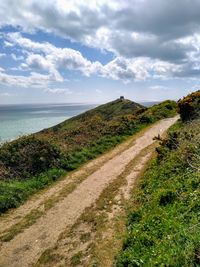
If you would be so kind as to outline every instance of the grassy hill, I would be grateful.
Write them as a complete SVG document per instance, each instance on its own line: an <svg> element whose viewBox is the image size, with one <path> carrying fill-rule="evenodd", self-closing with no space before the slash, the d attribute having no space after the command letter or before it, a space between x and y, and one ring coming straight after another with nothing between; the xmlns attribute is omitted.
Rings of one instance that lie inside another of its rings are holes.
<svg viewBox="0 0 200 267"><path fill-rule="evenodd" d="M127 115L136 116L140 112L147 109L141 105L126 99L118 99L108 103L97 107L65 121L64 122L53 127L48 129L46 129L37 134L38 137L44 140L44 139L51 140L55 144L59 146L62 151L70 151L76 149L80 149L80 147L86 147L92 142L97 140L102 136L108 135L112 135L116 133L116 131L120 131L121 122Z"/></svg>
<svg viewBox="0 0 200 267"><path fill-rule="evenodd" d="M199 91L184 98L178 102L179 110L182 120L180 121L170 129L168 138L161 141L161 145L157 150L157 158L154 159L142 178L138 187L130 203L131 211L128 216L127 229L127 236L124 242L123 249L117 260L116 267L135 266L150 266L193 267L200 266L200 176L200 95Z"/></svg>
<svg viewBox="0 0 200 267"><path fill-rule="evenodd" d="M102 118L106 120L110 120L115 117L129 114L137 114L138 111L145 108L145 107L140 104L137 103L127 99L116 99L116 100L99 106L91 110L87 111L84 113L72 118L68 120L68 122L70 121L81 120L92 117L92 116L97 115L101 116Z"/></svg>
<svg viewBox="0 0 200 267"><path fill-rule="evenodd" d="M10 208L17 206L27 199L29 195L46 186L68 172L77 168L82 164L108 150L140 130L152 123L162 118L175 116L177 104L173 101L167 101L149 108L143 106L126 99L118 99L114 101L98 107L79 115L53 127L31 135L20 138L12 142L2 145L0 149L0 211L4 212Z"/></svg>

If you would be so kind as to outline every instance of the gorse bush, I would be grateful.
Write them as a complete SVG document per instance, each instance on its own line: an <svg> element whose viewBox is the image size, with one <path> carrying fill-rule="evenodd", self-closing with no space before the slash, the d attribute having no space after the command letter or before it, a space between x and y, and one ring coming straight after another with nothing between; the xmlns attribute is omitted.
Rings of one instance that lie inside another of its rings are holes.
<svg viewBox="0 0 200 267"><path fill-rule="evenodd" d="M200 90L191 94L190 94L182 99L178 101L178 110L180 114L182 120L185 121L192 120L196 118L199 118L200 114Z"/></svg>
<svg viewBox="0 0 200 267"><path fill-rule="evenodd" d="M8 143L4 144L0 150L0 157L1 179L7 179L5 178L14 179L26 179L33 175L40 173L47 170L53 166L55 166L61 152L54 146L47 141L39 139L35 136L29 136L27 137L23 137L18 140Z"/></svg>

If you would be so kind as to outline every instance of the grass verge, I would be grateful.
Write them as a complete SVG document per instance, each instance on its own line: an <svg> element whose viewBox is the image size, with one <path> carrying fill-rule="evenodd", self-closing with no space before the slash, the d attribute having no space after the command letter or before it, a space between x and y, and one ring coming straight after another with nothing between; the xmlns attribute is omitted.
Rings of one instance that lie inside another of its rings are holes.
<svg viewBox="0 0 200 267"><path fill-rule="evenodd" d="M178 123L171 128L169 132L169 137L163 141L161 147L157 148L158 156L153 161L141 180L132 200L132 211L128 214L127 229L127 233L121 253L118 255L115 266L120 267L130 266L133 267L144 266L153 267L157 266L176 267L193 267L200 266L200 237L199 233L200 227L200 165L199 161L200 153L200 136L199 132L200 122L196 120L191 123L187 124Z"/></svg>

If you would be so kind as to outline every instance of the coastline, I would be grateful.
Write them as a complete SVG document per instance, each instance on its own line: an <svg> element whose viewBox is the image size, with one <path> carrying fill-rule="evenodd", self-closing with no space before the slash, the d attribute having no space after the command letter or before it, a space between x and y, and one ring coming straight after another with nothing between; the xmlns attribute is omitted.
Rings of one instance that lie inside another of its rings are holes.
<svg viewBox="0 0 200 267"><path fill-rule="evenodd" d="M36 133L42 130L56 125L72 117L82 113L88 110L97 106L97 104L91 103L53 103L47 104L0 104L0 122L1 120L0 129L0 145L6 142L10 142L19 138L20 137L31 134ZM154 101L145 102L141 101L141 105L142 104L149 107L158 102Z"/></svg>
<svg viewBox="0 0 200 267"><path fill-rule="evenodd" d="M70 118L86 111L96 106L95 104L89 104L69 103L65 104L63 103L59 104L55 103L53 104L30 104L26 105L22 104L12 105L0 105L0 144L1 144L15 140L22 136L32 134L38 132L42 130L56 125Z"/></svg>

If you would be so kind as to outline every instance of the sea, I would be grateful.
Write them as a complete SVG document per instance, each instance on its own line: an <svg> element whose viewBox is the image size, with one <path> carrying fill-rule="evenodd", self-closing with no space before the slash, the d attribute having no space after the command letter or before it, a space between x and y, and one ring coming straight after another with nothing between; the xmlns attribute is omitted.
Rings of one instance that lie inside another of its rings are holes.
<svg viewBox="0 0 200 267"><path fill-rule="evenodd" d="M45 128L48 128L68 119L72 117L97 106L97 104L89 104L71 103L66 104L30 104L8 105L0 105L0 144L9 141L16 139L21 136L37 132ZM155 102L142 102L143 105L148 106L155 104Z"/></svg>
<svg viewBox="0 0 200 267"><path fill-rule="evenodd" d="M0 143L13 140L21 136L37 132L45 128L48 128L68 119L83 112L95 107L98 105L92 104L81 104L72 103L68 104L31 104L7 105L0 105Z"/></svg>

